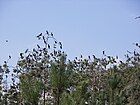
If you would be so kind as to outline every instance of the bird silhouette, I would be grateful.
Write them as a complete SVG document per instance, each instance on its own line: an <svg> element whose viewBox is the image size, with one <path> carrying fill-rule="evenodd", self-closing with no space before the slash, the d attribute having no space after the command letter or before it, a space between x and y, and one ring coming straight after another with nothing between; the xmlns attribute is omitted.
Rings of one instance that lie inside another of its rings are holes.
<svg viewBox="0 0 140 105"><path fill-rule="evenodd" d="M49 33L46 29L46 34L50 34Z"/></svg>
<svg viewBox="0 0 140 105"><path fill-rule="evenodd" d="M103 56L105 53L105 51L103 51Z"/></svg>
<svg viewBox="0 0 140 105"><path fill-rule="evenodd" d="M62 49L62 45L61 44L60 49Z"/></svg>
<svg viewBox="0 0 140 105"><path fill-rule="evenodd" d="M62 45L61 41L60 43L59 41L59 45Z"/></svg>
<svg viewBox="0 0 140 105"><path fill-rule="evenodd" d="M136 43L136 47L137 46L140 44Z"/></svg>
<svg viewBox="0 0 140 105"><path fill-rule="evenodd" d="M29 52L28 51L28 49L26 49L25 53Z"/></svg>
<svg viewBox="0 0 140 105"><path fill-rule="evenodd" d="M51 33L52 38L53 37L53 33Z"/></svg>
<svg viewBox="0 0 140 105"><path fill-rule="evenodd" d="M50 45L48 43L48 47L50 50Z"/></svg>
<svg viewBox="0 0 140 105"><path fill-rule="evenodd" d="M90 56L87 57L90 59Z"/></svg>
<svg viewBox="0 0 140 105"><path fill-rule="evenodd" d="M42 35L42 33L40 33L37 37L43 36Z"/></svg>
<svg viewBox="0 0 140 105"><path fill-rule="evenodd" d="M54 42L57 43L57 41Z"/></svg>
<svg viewBox="0 0 140 105"><path fill-rule="evenodd" d="M136 17L134 18L136 19L140 18L140 16Z"/></svg>
<svg viewBox="0 0 140 105"><path fill-rule="evenodd" d="M40 47L37 43L37 47L40 48Z"/></svg>
<svg viewBox="0 0 140 105"><path fill-rule="evenodd" d="M11 56L9 54L9 59L11 59Z"/></svg>

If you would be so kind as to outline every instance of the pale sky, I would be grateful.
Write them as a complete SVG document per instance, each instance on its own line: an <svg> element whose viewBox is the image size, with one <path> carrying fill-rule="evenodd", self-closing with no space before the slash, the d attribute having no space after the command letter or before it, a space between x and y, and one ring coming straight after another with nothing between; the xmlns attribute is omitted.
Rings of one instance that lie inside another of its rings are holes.
<svg viewBox="0 0 140 105"><path fill-rule="evenodd" d="M40 32L45 33L46 30L53 32L57 40L61 41L63 44L64 51L68 54L68 58L72 59L82 54L85 55L94 55L101 56L103 49L109 55L114 55L112 56L118 55L121 57L125 54L127 50L131 50L135 49L135 45L131 44L136 42L140 43L140 19L134 19L135 17L140 16L140 0L0 0L0 49L1 47L0 56L0 64L11 55L13 59L12 58L11 62L16 62L20 52L24 51L28 48L33 48L38 42L36 37ZM8 42L6 43L6 39Z"/></svg>

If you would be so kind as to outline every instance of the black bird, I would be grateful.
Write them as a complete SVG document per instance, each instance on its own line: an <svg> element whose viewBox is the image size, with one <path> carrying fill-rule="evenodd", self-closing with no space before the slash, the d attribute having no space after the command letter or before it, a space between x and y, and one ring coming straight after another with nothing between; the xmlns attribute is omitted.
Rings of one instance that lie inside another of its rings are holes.
<svg viewBox="0 0 140 105"><path fill-rule="evenodd" d="M60 43L59 41L59 45L62 45L61 41Z"/></svg>
<svg viewBox="0 0 140 105"><path fill-rule="evenodd" d="M48 43L48 47L50 50L50 45Z"/></svg>
<svg viewBox="0 0 140 105"><path fill-rule="evenodd" d="M124 62L120 61L121 64Z"/></svg>
<svg viewBox="0 0 140 105"><path fill-rule="evenodd" d="M87 57L90 59L90 56Z"/></svg>
<svg viewBox="0 0 140 105"><path fill-rule="evenodd" d="M42 33L40 33L37 37L43 36L42 35Z"/></svg>
<svg viewBox="0 0 140 105"><path fill-rule="evenodd" d="M62 45L60 45L60 49L62 49Z"/></svg>
<svg viewBox="0 0 140 105"><path fill-rule="evenodd" d="M5 41L8 42L8 40Z"/></svg>
<svg viewBox="0 0 140 105"><path fill-rule="evenodd" d="M96 58L94 54L93 56L94 60Z"/></svg>
<svg viewBox="0 0 140 105"><path fill-rule="evenodd" d="M140 16L136 17L134 18L136 19L140 18Z"/></svg>
<svg viewBox="0 0 140 105"><path fill-rule="evenodd" d="M11 56L9 54L9 59L11 59Z"/></svg>
<svg viewBox="0 0 140 105"><path fill-rule="evenodd" d="M23 53L20 53L20 54L21 59L25 58L23 57Z"/></svg>
<svg viewBox="0 0 140 105"><path fill-rule="evenodd" d="M105 51L103 51L103 56L105 53Z"/></svg>
<svg viewBox="0 0 140 105"><path fill-rule="evenodd" d="M138 43L136 43L136 46L138 46Z"/></svg>
<svg viewBox="0 0 140 105"><path fill-rule="evenodd" d="M57 43L57 41L54 42Z"/></svg>
<svg viewBox="0 0 140 105"><path fill-rule="evenodd" d="M26 49L25 53L29 52L28 51L28 49Z"/></svg>
<svg viewBox="0 0 140 105"><path fill-rule="evenodd" d="M51 33L52 38L53 37L53 33Z"/></svg>
<svg viewBox="0 0 140 105"><path fill-rule="evenodd" d="M40 47L37 43L37 47L40 48Z"/></svg>
<svg viewBox="0 0 140 105"><path fill-rule="evenodd" d="M46 34L50 34L49 33L46 29Z"/></svg>

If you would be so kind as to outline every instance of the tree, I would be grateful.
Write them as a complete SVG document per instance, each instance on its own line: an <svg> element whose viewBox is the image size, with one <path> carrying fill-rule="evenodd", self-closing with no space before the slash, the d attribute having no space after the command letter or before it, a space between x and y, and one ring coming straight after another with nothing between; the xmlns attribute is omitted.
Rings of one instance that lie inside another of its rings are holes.
<svg viewBox="0 0 140 105"><path fill-rule="evenodd" d="M37 46L31 50L27 49L26 51L19 54L21 58L17 61L17 65L15 67L9 68L12 67L8 65L8 61L11 56L9 56L8 60L4 62L3 66L0 66L0 104L3 105L134 105L139 105L140 101L140 83L139 85L140 79L140 55L139 50L140 46L137 42L136 45L138 49L133 52L128 51L128 54L125 55L126 59L125 61L118 61L118 56L116 57L109 56L105 54L105 51L103 51L103 57L98 59L95 55L86 57L85 59L82 55L78 58L77 56L74 60L68 60L66 53L62 51L62 43L57 41L54 37L53 33L46 32L45 34L41 33L36 37L43 42L44 46L37 44ZM8 82L8 78L12 80L12 82L9 86ZM12 68L14 72L10 73L10 71ZM9 74L12 76L9 78ZM48 41L53 40L50 42Z"/></svg>

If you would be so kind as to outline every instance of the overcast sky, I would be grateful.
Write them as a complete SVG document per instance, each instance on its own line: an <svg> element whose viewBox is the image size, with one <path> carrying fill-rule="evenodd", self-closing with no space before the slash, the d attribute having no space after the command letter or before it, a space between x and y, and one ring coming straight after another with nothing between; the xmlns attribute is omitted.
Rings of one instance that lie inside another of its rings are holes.
<svg viewBox="0 0 140 105"><path fill-rule="evenodd" d="M56 38L63 43L64 49L68 55L68 57L72 59L76 56L80 56L81 54L86 55L90 55L94 54L101 57L103 49L109 55L114 55L112 56L118 55L121 57L125 54L127 50L131 50L135 49L134 45L131 43L140 42L140 19L134 19L135 17L140 16L140 0L0 0L0 49L1 47L0 54L0 63L6 59L10 54L13 59L12 63L16 61L19 55L19 53L24 51L28 48L32 48L36 45L37 41L36 37L40 32L45 33L46 30L53 32ZM5 41L8 40L8 42Z"/></svg>

